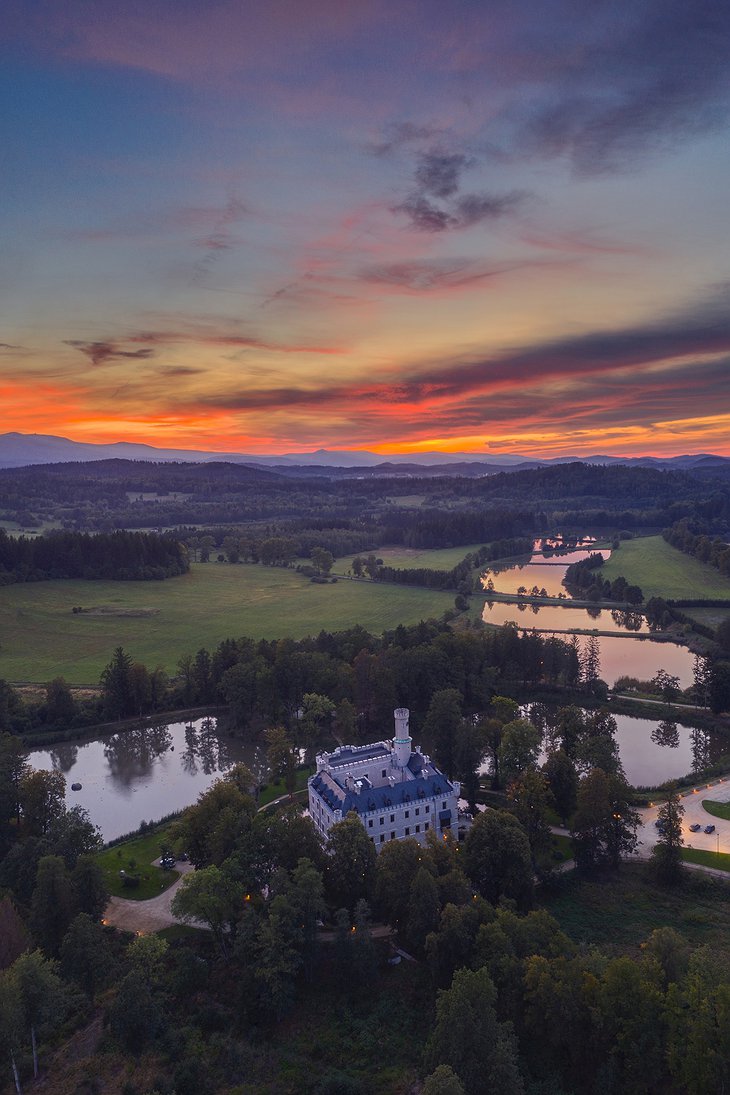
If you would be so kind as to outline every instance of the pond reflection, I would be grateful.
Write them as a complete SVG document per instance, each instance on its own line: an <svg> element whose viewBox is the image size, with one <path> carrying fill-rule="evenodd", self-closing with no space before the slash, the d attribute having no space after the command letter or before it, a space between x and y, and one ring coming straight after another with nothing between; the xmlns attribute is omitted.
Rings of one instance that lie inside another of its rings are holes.
<svg viewBox="0 0 730 1095"><path fill-rule="evenodd" d="M549 631L592 630L614 632L629 631L635 634L649 634L649 628L645 618L637 613L595 607L585 608L571 607L569 601L564 605L543 605L525 602L513 603L486 601L482 617L485 622L498 625L514 620L520 627L535 627Z"/></svg>
<svg viewBox="0 0 730 1095"><path fill-rule="evenodd" d="M100 827L106 841L137 828L142 820L156 819L189 805L218 777L239 761L258 771L262 766L260 751L252 744L231 736L222 729L216 719L198 719L186 724L182 722L149 726L138 725L91 741L61 744L28 753L28 761L34 768L61 771L67 778L67 805L81 805L87 809L93 822ZM70 790L74 781L82 785L80 792Z"/></svg>
<svg viewBox="0 0 730 1095"><path fill-rule="evenodd" d="M634 786L658 786L667 781L704 770L730 751L730 744L726 737L715 732L682 726L668 719L649 719L606 713L600 716L613 720L616 727L613 736L628 781ZM525 708L525 714L542 733L543 761L548 750L558 747L567 740L569 748L574 743L581 731L583 720L587 717L589 721L597 717L597 713L574 707L562 707L552 704L531 704ZM481 771L489 771L486 763Z"/></svg>
<svg viewBox="0 0 730 1095"><path fill-rule="evenodd" d="M679 733L678 726L674 721L662 720L652 731L651 736L652 740L656 745L667 748L677 748L679 745Z"/></svg>

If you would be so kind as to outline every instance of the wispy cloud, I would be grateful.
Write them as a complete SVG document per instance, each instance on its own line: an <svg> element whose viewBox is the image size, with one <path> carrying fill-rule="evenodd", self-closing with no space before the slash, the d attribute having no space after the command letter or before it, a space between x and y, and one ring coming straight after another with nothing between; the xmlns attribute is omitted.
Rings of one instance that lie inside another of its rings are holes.
<svg viewBox="0 0 730 1095"><path fill-rule="evenodd" d="M117 342L107 340L86 342L82 340L66 340L66 344L78 350L88 358L94 366L102 366L119 359L134 359L145 360L151 358L155 351L151 348L144 348L133 350L122 349Z"/></svg>

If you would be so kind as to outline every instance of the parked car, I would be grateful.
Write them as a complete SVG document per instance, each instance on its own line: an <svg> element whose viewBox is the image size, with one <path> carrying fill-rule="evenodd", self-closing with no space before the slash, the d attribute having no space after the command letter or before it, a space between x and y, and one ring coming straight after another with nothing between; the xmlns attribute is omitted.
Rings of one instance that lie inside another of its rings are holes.
<svg viewBox="0 0 730 1095"><path fill-rule="evenodd" d="M713 824L708 824L704 829L704 833L709 834L713 833L715 830L715 825Z"/></svg>
<svg viewBox="0 0 730 1095"><path fill-rule="evenodd" d="M698 822L693 824L689 826L689 831L695 833L695 832L699 832L701 830L701 826Z"/></svg>
<svg viewBox="0 0 730 1095"><path fill-rule="evenodd" d="M163 869L167 870L172 869L175 865L176 861L173 856L165 856L160 859L160 865Z"/></svg>

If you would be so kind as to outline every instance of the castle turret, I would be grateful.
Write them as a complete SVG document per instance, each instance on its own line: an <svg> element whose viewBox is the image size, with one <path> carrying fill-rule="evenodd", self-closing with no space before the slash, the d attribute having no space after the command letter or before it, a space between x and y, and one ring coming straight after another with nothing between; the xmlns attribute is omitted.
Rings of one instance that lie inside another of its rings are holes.
<svg viewBox="0 0 730 1095"><path fill-rule="evenodd" d="M406 767L409 761L411 754L412 739L409 734L409 709L400 708L394 710L395 728L394 749L396 765L400 768Z"/></svg>

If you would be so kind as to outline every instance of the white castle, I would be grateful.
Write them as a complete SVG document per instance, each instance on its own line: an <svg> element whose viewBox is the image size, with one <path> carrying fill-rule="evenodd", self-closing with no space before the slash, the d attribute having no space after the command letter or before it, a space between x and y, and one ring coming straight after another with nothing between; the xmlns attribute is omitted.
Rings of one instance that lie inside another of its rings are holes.
<svg viewBox="0 0 730 1095"><path fill-rule="evenodd" d="M353 811L357 814L376 848L380 849L387 841L410 838L424 844L428 831L441 835L453 829L456 838L460 784L449 780L417 747L413 749L408 725L409 709L395 709L395 736L392 742L384 741L362 746L341 746L331 753L317 755L317 773L308 780L310 817L326 841L331 826Z"/></svg>

